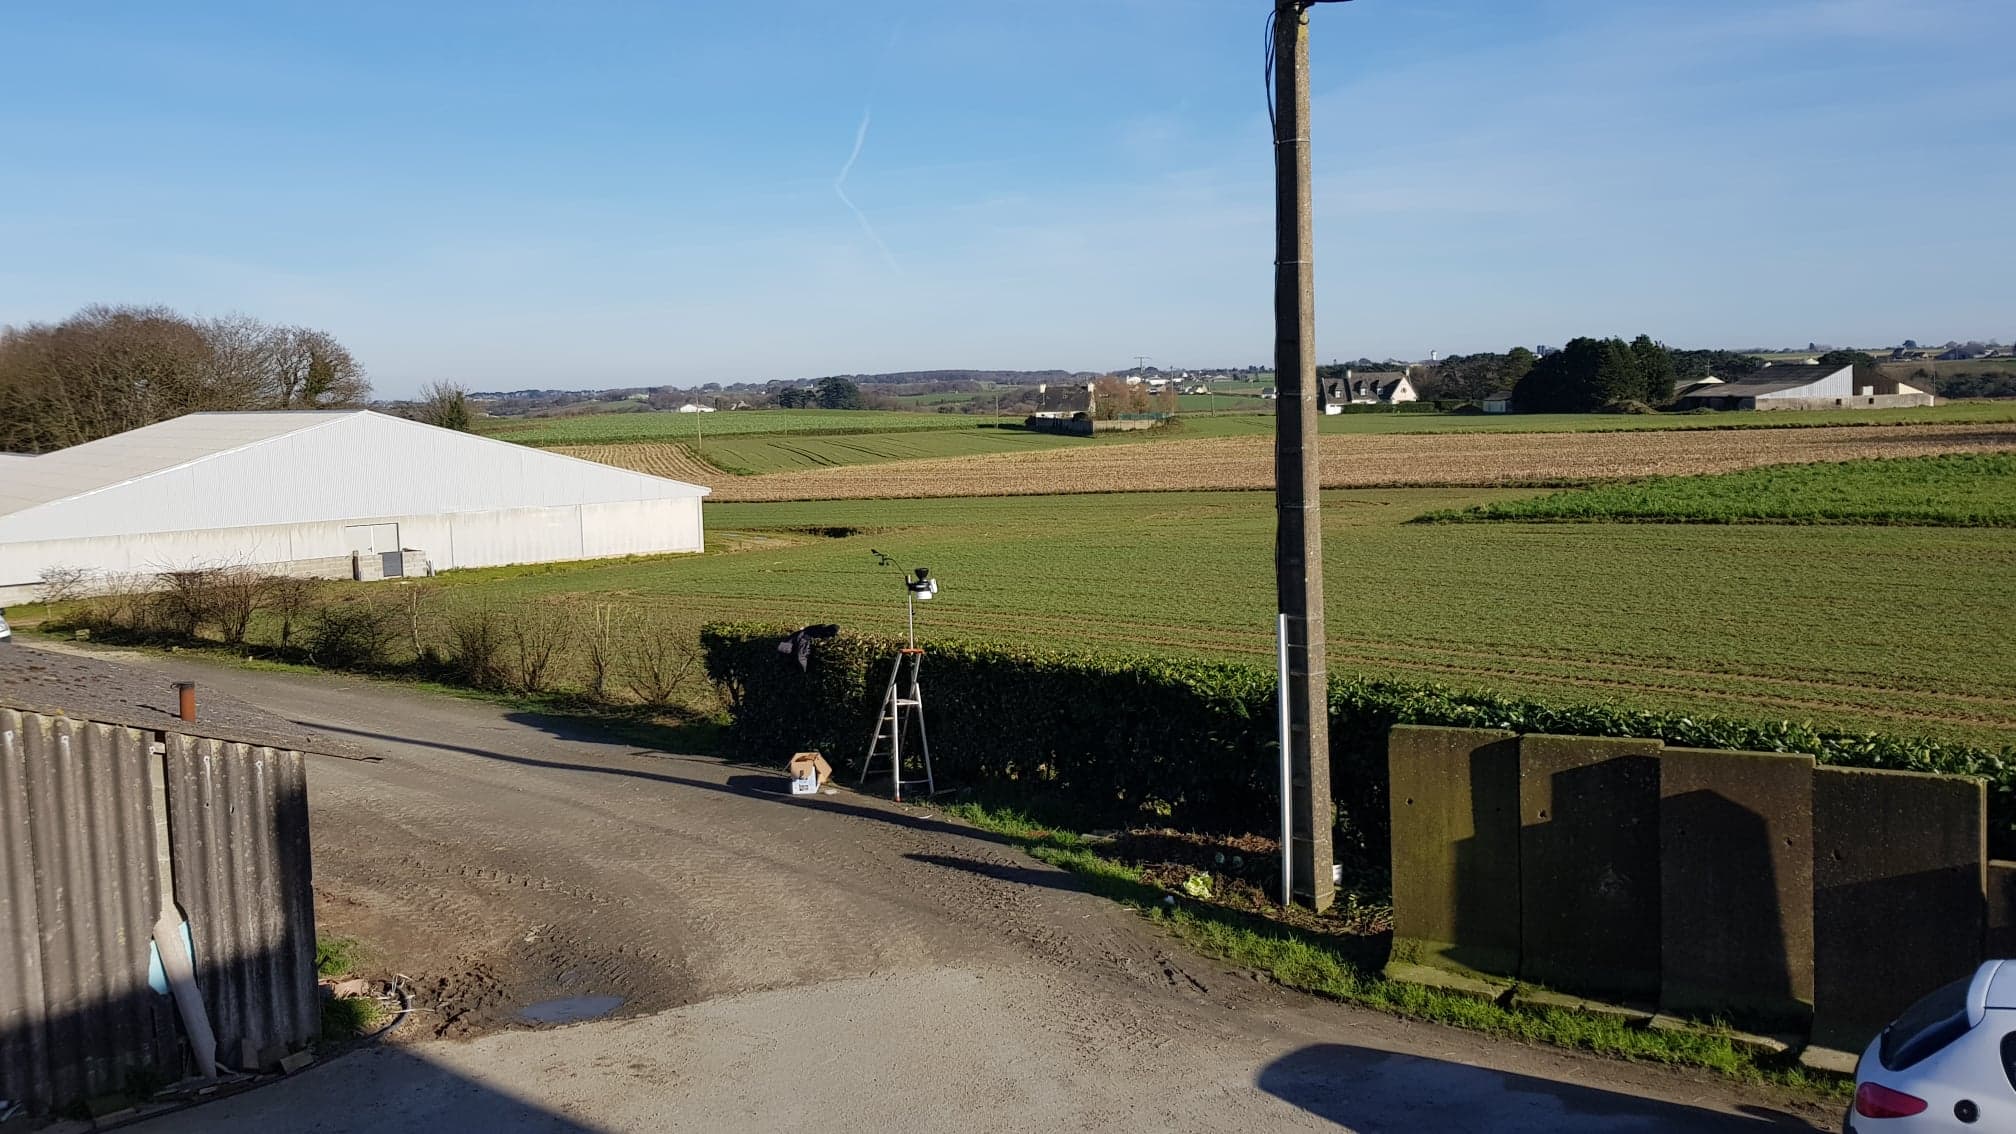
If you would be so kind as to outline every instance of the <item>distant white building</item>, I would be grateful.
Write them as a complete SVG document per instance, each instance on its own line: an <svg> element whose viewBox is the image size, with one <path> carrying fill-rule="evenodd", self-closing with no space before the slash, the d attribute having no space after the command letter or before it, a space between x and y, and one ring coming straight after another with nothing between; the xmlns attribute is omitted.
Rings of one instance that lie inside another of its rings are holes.
<svg viewBox="0 0 2016 1134"><path fill-rule="evenodd" d="M1689 386L1677 400L1680 407L1732 410L1867 408L1901 408L1936 404L1932 394L1888 377L1858 383L1853 366L1830 368L1801 363L1775 365L1731 382L1709 381Z"/></svg>
<svg viewBox="0 0 2016 1134"><path fill-rule="evenodd" d="M709 413L716 412L714 408L696 403L689 402L679 406L677 412L684 413Z"/></svg>
<svg viewBox="0 0 2016 1134"><path fill-rule="evenodd" d="M34 597L46 569L79 567L92 576L148 576L198 566L247 565L281 574L374 579L408 573L410 563L445 569L703 550L701 502L710 489L367 411L198 413L24 460L8 460L0 477L0 603Z"/></svg>

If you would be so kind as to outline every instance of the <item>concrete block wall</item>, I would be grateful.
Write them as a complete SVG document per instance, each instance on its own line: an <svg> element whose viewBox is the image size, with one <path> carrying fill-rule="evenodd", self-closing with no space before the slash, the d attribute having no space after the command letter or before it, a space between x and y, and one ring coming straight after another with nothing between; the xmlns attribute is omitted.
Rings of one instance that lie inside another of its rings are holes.
<svg viewBox="0 0 2016 1134"><path fill-rule="evenodd" d="M1984 956L2016 956L2016 864L1986 861L1986 784L1968 777L1817 767L1809 756L1667 748L1657 741L1562 737L1402 726L1389 737L1396 962L1521 981L1587 997L1781 1032L1810 1032L1816 1044L1854 1051L1919 996L1967 973Z"/></svg>

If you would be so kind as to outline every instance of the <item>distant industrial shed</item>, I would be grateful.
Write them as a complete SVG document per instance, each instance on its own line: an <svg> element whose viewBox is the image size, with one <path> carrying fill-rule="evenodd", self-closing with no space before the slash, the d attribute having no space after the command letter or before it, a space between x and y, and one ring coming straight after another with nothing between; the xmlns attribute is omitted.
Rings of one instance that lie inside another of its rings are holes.
<svg viewBox="0 0 2016 1134"><path fill-rule="evenodd" d="M1733 381L1708 380L1684 389L1677 400L1679 407L1736 410L1867 408L1899 408L1934 405L1934 396L1891 378L1881 377L1871 380L1858 378L1853 366L1825 367L1793 364L1773 366Z"/></svg>
<svg viewBox="0 0 2016 1134"><path fill-rule="evenodd" d="M78 568L93 576L149 575L195 566L252 565L278 573L367 579L445 569L703 550L701 502L710 489L365 411L197 413L37 457L0 460L0 603L32 598L49 568Z"/></svg>

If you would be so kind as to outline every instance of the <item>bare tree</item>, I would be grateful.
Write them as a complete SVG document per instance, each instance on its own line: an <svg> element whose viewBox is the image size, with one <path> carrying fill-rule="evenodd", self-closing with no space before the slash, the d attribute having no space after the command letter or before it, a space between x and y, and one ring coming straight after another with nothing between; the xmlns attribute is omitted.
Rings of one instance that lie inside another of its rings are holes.
<svg viewBox="0 0 2016 1134"><path fill-rule="evenodd" d="M370 393L363 371L350 353L325 332L301 328L275 328L241 315L198 323L161 307L90 306L59 323L0 329L0 450L39 452L70 446L188 413L205 410L323 408L361 404Z"/></svg>
<svg viewBox="0 0 2016 1134"><path fill-rule="evenodd" d="M417 420L442 428L466 432L473 430L473 414L468 402L468 391L458 384L442 381L431 384L424 389L416 409Z"/></svg>
<svg viewBox="0 0 2016 1134"><path fill-rule="evenodd" d="M338 408L360 405L369 397L370 387L361 367L347 349L326 332L303 327L293 327L286 332L286 340L280 356L277 409L315 409Z"/></svg>
<svg viewBox="0 0 2016 1134"><path fill-rule="evenodd" d="M84 596L92 575L87 568L73 566L53 565L43 570L39 576L40 590L40 601L51 604L71 601Z"/></svg>

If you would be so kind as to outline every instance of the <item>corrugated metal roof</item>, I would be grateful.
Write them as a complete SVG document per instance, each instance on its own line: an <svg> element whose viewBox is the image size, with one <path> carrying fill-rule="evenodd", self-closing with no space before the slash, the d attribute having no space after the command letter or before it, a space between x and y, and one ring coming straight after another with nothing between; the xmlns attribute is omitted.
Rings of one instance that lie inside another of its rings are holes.
<svg viewBox="0 0 2016 1134"><path fill-rule="evenodd" d="M10 462L0 486L0 515L84 494L369 411L278 411L192 414L35 457L30 462Z"/></svg>
<svg viewBox="0 0 2016 1134"><path fill-rule="evenodd" d="M1826 368L1794 364L1789 366L1774 366L1722 384L1692 389L1683 394L1682 398L1692 397L1715 398L1764 396L1814 384L1838 374L1843 368Z"/></svg>
<svg viewBox="0 0 2016 1134"><path fill-rule="evenodd" d="M27 542L465 513L509 511L705 497L705 487L368 411L293 414L195 415L42 456L0 474L0 548Z"/></svg>

